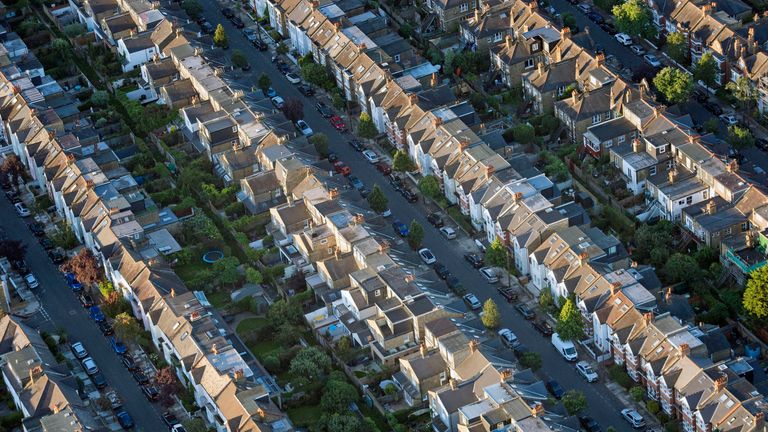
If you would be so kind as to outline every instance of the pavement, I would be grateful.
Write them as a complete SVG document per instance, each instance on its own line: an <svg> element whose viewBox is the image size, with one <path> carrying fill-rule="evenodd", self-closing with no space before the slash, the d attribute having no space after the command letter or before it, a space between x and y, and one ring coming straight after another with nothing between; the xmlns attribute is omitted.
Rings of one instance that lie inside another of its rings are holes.
<svg viewBox="0 0 768 432"><path fill-rule="evenodd" d="M24 321L41 330L52 332L62 329L66 334L70 342L79 341L83 343L89 353L107 379L110 387L116 390L123 401L124 409L133 417L138 431L162 431L167 429L161 419L159 411L145 397L129 372L122 365L119 358L112 350L107 340L91 320L77 298L66 283L61 272L51 262L43 249L26 225L27 221L18 217L12 204L3 196L0 200L0 218L9 238L23 241L27 246L26 263L41 285L34 292L42 306L39 314Z"/></svg>

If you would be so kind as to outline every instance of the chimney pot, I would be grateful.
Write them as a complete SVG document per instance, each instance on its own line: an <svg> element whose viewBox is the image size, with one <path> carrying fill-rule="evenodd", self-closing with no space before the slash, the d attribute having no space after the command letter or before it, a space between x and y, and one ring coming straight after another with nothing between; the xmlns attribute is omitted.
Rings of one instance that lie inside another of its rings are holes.
<svg viewBox="0 0 768 432"><path fill-rule="evenodd" d="M545 412L543 404L540 402L535 402L531 409L531 412L533 416L538 418L543 417L543 416Z"/></svg>
<svg viewBox="0 0 768 432"><path fill-rule="evenodd" d="M457 386L457 383L455 379L451 378L449 381L449 384L452 390L456 390Z"/></svg>
<svg viewBox="0 0 768 432"><path fill-rule="evenodd" d="M644 321L646 324L647 325L653 322L654 316L652 312L647 312L643 314Z"/></svg>
<svg viewBox="0 0 768 432"><path fill-rule="evenodd" d="M425 358L427 356L428 352L428 350L426 344L422 342L420 345L420 354L422 358Z"/></svg>
<svg viewBox="0 0 768 432"><path fill-rule="evenodd" d="M674 183L676 180L677 175L677 171L675 167L668 172L668 179L669 183Z"/></svg>
<svg viewBox="0 0 768 432"><path fill-rule="evenodd" d="M468 345L469 345L470 352L473 353L477 351L478 347L478 343L476 340L472 339L473 340L470 340Z"/></svg>
<svg viewBox="0 0 768 432"><path fill-rule="evenodd" d="M678 350L681 356L687 357L690 353L690 348L688 344L684 343L679 346Z"/></svg>

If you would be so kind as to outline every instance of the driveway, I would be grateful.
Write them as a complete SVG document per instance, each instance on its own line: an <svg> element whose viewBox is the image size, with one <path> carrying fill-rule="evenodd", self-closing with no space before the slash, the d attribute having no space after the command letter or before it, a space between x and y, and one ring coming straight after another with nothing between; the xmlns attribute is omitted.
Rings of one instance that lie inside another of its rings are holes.
<svg viewBox="0 0 768 432"><path fill-rule="evenodd" d="M86 312L70 289L56 266L52 264L47 255L26 225L27 220L19 218L8 200L4 196L0 200L0 218L9 238L23 241L27 246L26 260L29 268L41 284L35 293L44 310L38 314L45 321L50 321L53 330L64 329L70 341L81 341L107 379L109 386L117 391L123 401L123 407L133 418L139 431L162 431L168 429L161 420L160 414L145 397L129 372L122 365L119 358L112 350L107 340L88 316Z"/></svg>

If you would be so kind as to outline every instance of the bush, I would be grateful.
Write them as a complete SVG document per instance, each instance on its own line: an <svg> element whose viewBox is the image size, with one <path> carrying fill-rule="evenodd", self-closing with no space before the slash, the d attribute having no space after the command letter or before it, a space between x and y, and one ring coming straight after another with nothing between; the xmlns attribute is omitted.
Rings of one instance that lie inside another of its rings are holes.
<svg viewBox="0 0 768 432"><path fill-rule="evenodd" d="M612 365L609 370L609 375L612 380L626 389L628 389L632 386L634 382L621 365Z"/></svg>
<svg viewBox="0 0 768 432"><path fill-rule="evenodd" d="M660 407L658 402L653 400L648 400L646 404L646 408L649 412L650 413L655 416L660 411Z"/></svg>
<svg viewBox="0 0 768 432"><path fill-rule="evenodd" d="M644 388L640 386L635 386L631 388L629 392L632 398L635 402L639 402L643 399L645 392Z"/></svg>
<svg viewBox="0 0 768 432"><path fill-rule="evenodd" d="M281 363L279 358L275 355L269 355L262 360L262 364L270 373L275 374L281 372Z"/></svg>

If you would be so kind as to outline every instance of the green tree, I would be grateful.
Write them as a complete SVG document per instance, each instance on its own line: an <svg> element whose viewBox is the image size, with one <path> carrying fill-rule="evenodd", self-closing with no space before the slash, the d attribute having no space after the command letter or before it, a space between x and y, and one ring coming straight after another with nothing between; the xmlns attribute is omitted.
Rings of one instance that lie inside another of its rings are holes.
<svg viewBox="0 0 768 432"><path fill-rule="evenodd" d="M325 428L316 430L323 430L337 432L363 432L364 426L356 415L345 413L335 413L331 414L325 413L320 420L320 424L325 425Z"/></svg>
<svg viewBox="0 0 768 432"><path fill-rule="evenodd" d="M302 64L301 69L301 74L305 81L311 84L319 87L326 88L329 86L329 82L332 84L331 78L326 68L319 64L312 62Z"/></svg>
<svg viewBox="0 0 768 432"><path fill-rule="evenodd" d="M245 271L245 277L247 282L253 284L259 284L263 283L263 277L262 273L258 270L250 266L248 266Z"/></svg>
<svg viewBox="0 0 768 432"><path fill-rule="evenodd" d="M442 194L439 183L437 179L434 175L427 175L420 179L418 185L419 189L423 195L433 199L439 198Z"/></svg>
<svg viewBox="0 0 768 432"><path fill-rule="evenodd" d="M424 231L422 225L415 220L410 223L409 232L407 239L409 246L413 249L417 249L421 246L424 236Z"/></svg>
<svg viewBox="0 0 768 432"><path fill-rule="evenodd" d="M77 254L62 265L62 269L67 272L73 273L80 282L87 285L97 283L103 279L103 268L98 260L89 248L82 248Z"/></svg>
<svg viewBox="0 0 768 432"><path fill-rule="evenodd" d="M718 132L720 123L717 117L711 117L705 121L703 125L706 132L715 134L714 133Z"/></svg>
<svg viewBox="0 0 768 432"><path fill-rule="evenodd" d="M514 140L522 144L528 144L534 141L535 135L535 131L534 127L529 124L525 123L521 123L513 127L513 134Z"/></svg>
<svg viewBox="0 0 768 432"><path fill-rule="evenodd" d="M676 283L684 281L688 283L694 284L703 280L704 274L693 256L679 253L675 253L669 257L664 268L664 273L665 277L669 283Z"/></svg>
<svg viewBox="0 0 768 432"><path fill-rule="evenodd" d="M562 399L563 404L565 408L569 415L575 415L580 412L587 408L587 403L586 398L583 392L576 390L570 390L565 393Z"/></svg>
<svg viewBox="0 0 768 432"><path fill-rule="evenodd" d="M674 32L667 35L664 50L671 58L682 65L686 65L688 61L689 48L687 40L684 34L680 32Z"/></svg>
<svg viewBox="0 0 768 432"><path fill-rule="evenodd" d="M747 77L741 76L735 81L731 81L726 84L726 89L731 92L734 97L739 101L743 109L748 109L757 98L757 94L751 82Z"/></svg>
<svg viewBox="0 0 768 432"><path fill-rule="evenodd" d="M187 14L191 19L195 20L201 17L203 12L203 9L200 3L196 0L184 0L181 6Z"/></svg>
<svg viewBox="0 0 768 432"><path fill-rule="evenodd" d="M368 139L373 139L378 133L378 132L369 114L364 112L360 114L359 121L357 129L357 133L361 138Z"/></svg>
<svg viewBox="0 0 768 432"><path fill-rule="evenodd" d="M213 40L215 46L223 48L228 48L228 38L222 24L218 24L215 30Z"/></svg>
<svg viewBox="0 0 768 432"><path fill-rule="evenodd" d="M190 418L182 422L182 424L187 432L208 432L208 428L202 419L198 417L190 417Z"/></svg>
<svg viewBox="0 0 768 432"><path fill-rule="evenodd" d="M343 380L329 380L324 387L323 394L321 398L320 405L324 412L329 413L343 413L348 411L350 404L359 400L359 395L355 387Z"/></svg>
<svg viewBox="0 0 768 432"><path fill-rule="evenodd" d="M497 237L491 244L487 250L485 255L485 259L491 266L505 268L507 267L509 255L507 248L506 248Z"/></svg>
<svg viewBox="0 0 768 432"><path fill-rule="evenodd" d="M232 53L231 57L231 61L234 67L240 68L244 68L248 65L248 61L244 53L240 50L235 49Z"/></svg>
<svg viewBox="0 0 768 432"><path fill-rule="evenodd" d="M697 61L694 67L693 74L694 80L703 82L708 87L713 87L717 84L716 81L718 73L718 67L711 53L707 52Z"/></svg>
<svg viewBox="0 0 768 432"><path fill-rule="evenodd" d="M753 147L755 142L755 139L751 132L748 128L737 125L732 125L728 127L728 135L729 141L734 148L739 149L743 149Z"/></svg>
<svg viewBox="0 0 768 432"><path fill-rule="evenodd" d="M378 184L375 184L367 198L368 203L373 211L380 214L385 212L388 208L388 200L383 191L379 188Z"/></svg>
<svg viewBox="0 0 768 432"><path fill-rule="evenodd" d="M289 52L289 48L288 47L284 42L280 42L277 46L276 49L276 53L282 55L284 55L288 53Z"/></svg>
<svg viewBox="0 0 768 432"><path fill-rule="evenodd" d="M67 37L73 38L81 35L85 33L86 27L79 23L80 22L76 22L65 26L64 25L63 32Z"/></svg>
<svg viewBox="0 0 768 432"><path fill-rule="evenodd" d="M215 262L212 267L213 270L220 282L225 285L233 285L239 280L240 276L238 271L238 267L240 264L239 260L233 256L227 256Z"/></svg>
<svg viewBox="0 0 768 432"><path fill-rule="evenodd" d="M612 12L614 16L614 22L618 30L633 36L648 38L656 37L656 30L652 20L652 14L650 9L644 1L640 0L629 0L613 7Z"/></svg>
<svg viewBox="0 0 768 432"><path fill-rule="evenodd" d="M693 81L689 75L683 71L674 67L665 67L652 79L655 86L668 102L673 104L685 102L688 99L693 88Z"/></svg>
<svg viewBox="0 0 768 432"><path fill-rule="evenodd" d="M652 225L646 224L639 227L634 234L634 243L636 247L633 255L635 259L641 262L645 262L650 258L652 250L658 248L668 250L672 249L672 244L674 225L668 221L661 221ZM664 261L657 264L662 266Z"/></svg>
<svg viewBox="0 0 768 432"><path fill-rule="evenodd" d="M531 351L525 351L520 357L520 361L521 365L532 370L532 371L536 371L541 368L542 364L541 354Z"/></svg>
<svg viewBox="0 0 768 432"><path fill-rule="evenodd" d="M332 100L332 105L337 109L341 110L345 108L346 106L346 101L343 95L338 91L334 92L333 91Z"/></svg>
<svg viewBox="0 0 768 432"><path fill-rule="evenodd" d="M329 140L326 134L320 133L316 133L309 138L309 142L313 145L315 150L320 157L324 158L328 156L329 152Z"/></svg>
<svg viewBox="0 0 768 432"><path fill-rule="evenodd" d="M499 327L501 319L499 310L497 304L490 298L485 301L483 305L482 311L481 320L484 326L488 329L495 329Z"/></svg>
<svg viewBox="0 0 768 432"><path fill-rule="evenodd" d="M635 402L639 402L643 399L645 392L643 387L639 386L634 386L629 390L630 395Z"/></svg>
<svg viewBox="0 0 768 432"><path fill-rule="evenodd" d="M556 330L561 340L573 341L582 339L584 335L584 323L581 314L575 305L572 299L568 298L563 305L556 324Z"/></svg>
<svg viewBox="0 0 768 432"><path fill-rule="evenodd" d="M272 83L270 78L267 74L263 73L259 75L258 82L258 86L265 94L270 87Z"/></svg>
<svg viewBox="0 0 768 432"><path fill-rule="evenodd" d="M413 162L408 155L408 154L401 150L397 150L393 158L393 162L392 169L398 172L409 172L414 171L416 167Z"/></svg>
<svg viewBox="0 0 768 432"><path fill-rule="evenodd" d="M117 338L127 342L136 342L143 334L142 328L132 316L124 312L115 316L113 324L114 331Z"/></svg>
<svg viewBox="0 0 768 432"><path fill-rule="evenodd" d="M93 105L97 107L105 107L109 102L109 95L106 91L100 90L96 90L91 96L90 100Z"/></svg>
<svg viewBox="0 0 768 432"><path fill-rule="evenodd" d="M577 25L577 23L575 18L572 14L568 13L564 13L562 16L563 26L568 28L571 29L574 34L576 33Z"/></svg>
<svg viewBox="0 0 768 432"><path fill-rule="evenodd" d="M750 272L749 276L743 296L742 303L745 310L757 318L762 319L768 316L768 266L763 266Z"/></svg>
<svg viewBox="0 0 768 432"><path fill-rule="evenodd" d="M539 306L546 311L552 310L555 306L554 299L550 290L545 289L540 292L539 296L538 301Z"/></svg>
<svg viewBox="0 0 768 432"><path fill-rule="evenodd" d="M301 349L290 362L289 371L294 377L311 381L317 380L330 370L331 366L331 360L328 355L315 346L309 346Z"/></svg>

